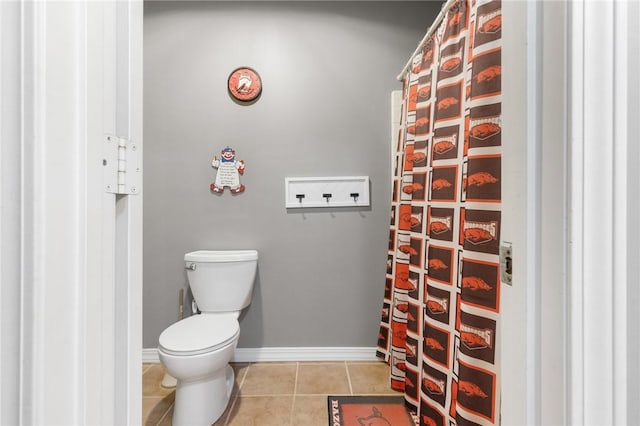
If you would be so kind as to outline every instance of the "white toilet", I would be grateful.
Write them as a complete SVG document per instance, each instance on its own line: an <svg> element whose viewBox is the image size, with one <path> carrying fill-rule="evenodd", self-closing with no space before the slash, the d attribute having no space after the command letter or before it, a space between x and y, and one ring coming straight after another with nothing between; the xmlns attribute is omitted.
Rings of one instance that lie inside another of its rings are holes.
<svg viewBox="0 0 640 426"><path fill-rule="evenodd" d="M257 266L258 254L256 250L212 251L202 250L185 254L184 258L189 284L195 301L201 313L177 322L163 331L159 338L158 356L169 374L177 379L174 410L172 421L173 426L190 425L212 425L224 412L229 401L234 383L234 373L229 363L233 355L239 336L238 318L241 310L250 304Z"/></svg>

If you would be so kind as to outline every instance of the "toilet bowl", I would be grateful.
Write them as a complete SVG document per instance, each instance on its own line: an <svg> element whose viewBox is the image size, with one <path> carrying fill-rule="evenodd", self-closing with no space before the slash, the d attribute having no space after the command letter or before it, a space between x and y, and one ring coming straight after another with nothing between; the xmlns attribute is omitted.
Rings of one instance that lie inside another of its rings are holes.
<svg viewBox="0 0 640 426"><path fill-rule="evenodd" d="M234 373L229 364L238 341L239 327L236 314L201 314L192 316L176 323L168 328L160 335L158 351L159 357L167 372L177 379L176 392L173 419L173 425L211 425L223 414L229 401L234 383Z"/></svg>
<svg viewBox="0 0 640 426"><path fill-rule="evenodd" d="M158 349L159 358L169 374L177 380L172 422L173 426L212 425L224 412L230 399L234 383L234 374L230 364L238 341L240 330L238 320L240 312L250 304L257 267L258 253L254 250L216 251L201 250L185 254L185 266L190 287L195 301L202 312L177 322L166 329L160 334Z"/></svg>

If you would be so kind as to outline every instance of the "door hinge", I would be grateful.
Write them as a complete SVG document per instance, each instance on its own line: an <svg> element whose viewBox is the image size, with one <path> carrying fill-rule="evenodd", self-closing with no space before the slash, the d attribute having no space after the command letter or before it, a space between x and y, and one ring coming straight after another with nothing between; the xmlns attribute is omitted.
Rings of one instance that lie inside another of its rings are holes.
<svg viewBox="0 0 640 426"><path fill-rule="evenodd" d="M139 156L139 150L137 144L127 139L118 137L113 135L105 134L103 142L103 180L105 192L116 194L129 194L133 195L138 194L140 190L141 168Z"/></svg>

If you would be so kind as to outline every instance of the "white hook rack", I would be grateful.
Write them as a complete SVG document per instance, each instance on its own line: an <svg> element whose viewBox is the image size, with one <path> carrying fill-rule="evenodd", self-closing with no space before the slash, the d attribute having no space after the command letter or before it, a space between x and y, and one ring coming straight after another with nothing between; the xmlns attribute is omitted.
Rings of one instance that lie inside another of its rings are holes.
<svg viewBox="0 0 640 426"><path fill-rule="evenodd" d="M369 194L369 176L350 176L348 177L285 177L285 192L286 208L349 207L361 207L370 205Z"/></svg>

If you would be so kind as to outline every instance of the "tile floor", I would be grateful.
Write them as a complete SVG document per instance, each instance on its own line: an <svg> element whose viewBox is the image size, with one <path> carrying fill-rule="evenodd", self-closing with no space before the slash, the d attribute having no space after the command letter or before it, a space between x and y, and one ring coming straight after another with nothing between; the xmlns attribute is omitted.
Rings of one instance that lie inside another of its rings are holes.
<svg viewBox="0 0 640 426"><path fill-rule="evenodd" d="M384 362L299 362L232 364L237 378L231 401L226 411L213 426L248 426L255 425L324 426L328 426L327 405L327 395L399 395L389 387L389 368ZM153 425L171 425L171 417L173 412L174 390L162 388L161 383L165 373L161 364L143 364L143 424L148 426Z"/></svg>

